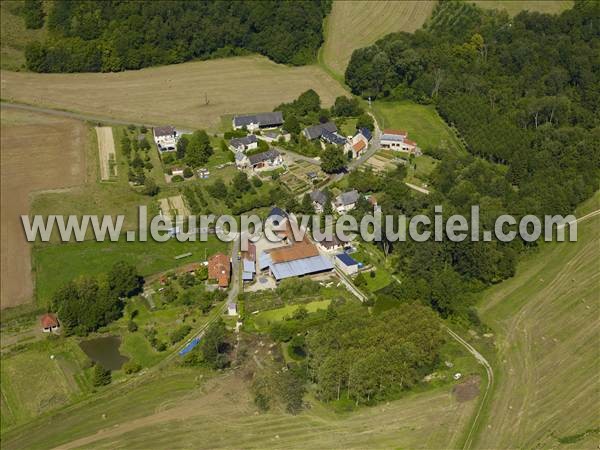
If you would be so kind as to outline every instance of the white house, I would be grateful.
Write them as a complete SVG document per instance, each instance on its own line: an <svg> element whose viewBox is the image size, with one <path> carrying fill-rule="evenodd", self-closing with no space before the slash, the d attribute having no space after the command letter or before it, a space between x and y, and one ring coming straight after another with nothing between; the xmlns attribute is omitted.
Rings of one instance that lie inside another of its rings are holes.
<svg viewBox="0 0 600 450"><path fill-rule="evenodd" d="M280 153L276 149L272 149L265 152L260 153L248 156L241 152L236 153L236 166L240 169L251 169L255 171L270 170L283 166L283 159Z"/></svg>
<svg viewBox="0 0 600 450"><path fill-rule="evenodd" d="M163 127L157 127L153 128L153 134L154 140L160 152L166 152L175 151L177 143L178 137L177 132L174 127L170 126L165 126Z"/></svg>
<svg viewBox="0 0 600 450"><path fill-rule="evenodd" d="M227 304L227 310L228 316L237 316L237 304L233 302L231 302Z"/></svg>
<svg viewBox="0 0 600 450"><path fill-rule="evenodd" d="M340 214L343 214L355 208L356 204L359 199L359 194L357 190L353 190L341 194L334 199L333 205L334 209Z"/></svg>
<svg viewBox="0 0 600 450"><path fill-rule="evenodd" d="M60 325L57 318L54 314L48 313L43 315L40 319L41 326L43 332L48 333L58 332Z"/></svg>
<svg viewBox="0 0 600 450"><path fill-rule="evenodd" d="M369 143L369 139L361 132L363 131L358 131L353 137L349 139L344 148L345 153L352 152L352 158L357 158L361 156L363 152L367 150Z"/></svg>
<svg viewBox="0 0 600 450"><path fill-rule="evenodd" d="M259 129L277 128L284 124L283 113L279 111L271 112L248 115L234 116L232 125L234 129L240 129L245 128L250 131L255 131Z"/></svg>
<svg viewBox="0 0 600 450"><path fill-rule="evenodd" d="M335 265L343 271L346 275L352 275L358 273L359 263L346 253L341 253L336 256L335 261Z"/></svg>
<svg viewBox="0 0 600 450"><path fill-rule="evenodd" d="M240 138L234 138L229 141L229 148L233 151L240 152L244 152L248 150L258 149L258 144L257 135L251 134Z"/></svg>
<svg viewBox="0 0 600 450"><path fill-rule="evenodd" d="M422 153L414 141L408 139L408 135L406 131L386 129L381 136L380 143L381 147L397 151L411 153L419 156Z"/></svg>

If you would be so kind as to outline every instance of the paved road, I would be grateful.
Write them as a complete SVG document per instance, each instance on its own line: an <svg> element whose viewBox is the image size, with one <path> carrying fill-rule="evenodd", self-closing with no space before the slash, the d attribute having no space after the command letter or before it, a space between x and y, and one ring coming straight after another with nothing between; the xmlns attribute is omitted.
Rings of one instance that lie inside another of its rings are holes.
<svg viewBox="0 0 600 450"><path fill-rule="evenodd" d="M487 374L487 384L478 410L469 430L467 437L463 446L463 450L467 450L471 448L475 434L477 428L481 417L481 413L486 404L488 397L488 395L493 385L494 379L494 374L491 366L484 356L479 353L475 348L453 331L446 327L446 331L458 342L470 352L485 369Z"/></svg>

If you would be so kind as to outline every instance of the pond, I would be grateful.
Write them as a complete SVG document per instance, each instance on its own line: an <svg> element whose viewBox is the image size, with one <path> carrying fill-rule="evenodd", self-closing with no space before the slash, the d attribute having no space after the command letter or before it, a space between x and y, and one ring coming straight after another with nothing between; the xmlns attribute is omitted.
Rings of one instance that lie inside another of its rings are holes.
<svg viewBox="0 0 600 450"><path fill-rule="evenodd" d="M119 348L121 344L121 338L117 336L107 336L86 340L79 343L80 347L91 360L110 370L118 370L129 358L119 353Z"/></svg>

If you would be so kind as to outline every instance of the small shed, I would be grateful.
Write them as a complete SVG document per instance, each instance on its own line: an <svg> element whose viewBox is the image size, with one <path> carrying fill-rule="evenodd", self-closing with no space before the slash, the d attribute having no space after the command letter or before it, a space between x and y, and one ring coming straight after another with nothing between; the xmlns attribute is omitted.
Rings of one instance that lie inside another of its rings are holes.
<svg viewBox="0 0 600 450"><path fill-rule="evenodd" d="M230 316L235 316L238 314L237 311L237 304L233 302L229 302L227 306L227 314Z"/></svg>
<svg viewBox="0 0 600 450"><path fill-rule="evenodd" d="M59 331L60 326L59 322L57 318L54 314L48 313L43 315L40 319L41 326L43 332L47 333L51 333Z"/></svg>
<svg viewBox="0 0 600 450"><path fill-rule="evenodd" d="M336 256L335 263L342 271L348 275L356 274L358 271L359 263L346 253L342 253L337 255Z"/></svg>

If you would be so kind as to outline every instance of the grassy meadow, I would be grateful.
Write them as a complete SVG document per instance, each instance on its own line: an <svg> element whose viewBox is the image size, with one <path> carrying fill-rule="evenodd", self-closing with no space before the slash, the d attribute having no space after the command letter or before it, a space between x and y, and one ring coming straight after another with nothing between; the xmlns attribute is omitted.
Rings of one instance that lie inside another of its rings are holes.
<svg viewBox="0 0 600 450"><path fill-rule="evenodd" d="M331 13L326 20L325 37L325 42L321 50L320 59L321 63L338 76L343 76L352 53L355 49L368 46L387 34L402 31L412 32L421 27L432 11L435 5L436 1L334 1Z"/></svg>
<svg viewBox="0 0 600 450"><path fill-rule="evenodd" d="M597 268L600 239L600 215L578 223L578 243L552 243L543 245L520 263L516 276L485 291L479 306L481 316L494 330L499 351L496 367L496 385L476 447L481 448L596 448L599 430L597 410L598 400L597 377L599 369L597 344L600 337L598 328L600 279ZM582 207L580 215L600 208L600 194Z"/></svg>
<svg viewBox="0 0 600 450"><path fill-rule="evenodd" d="M373 103L372 111L378 120L379 125L382 129L389 128L407 131L409 139L416 141L419 147L426 153L428 149L443 148L456 152L463 151L463 146L454 133L443 120L432 105L420 105L409 101L393 102L378 101Z"/></svg>

